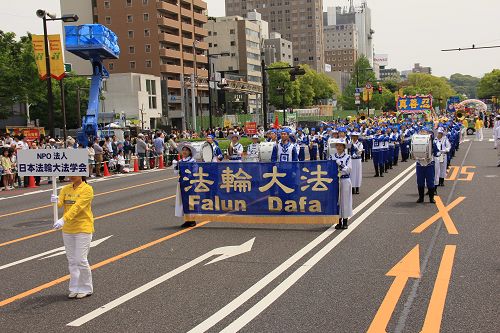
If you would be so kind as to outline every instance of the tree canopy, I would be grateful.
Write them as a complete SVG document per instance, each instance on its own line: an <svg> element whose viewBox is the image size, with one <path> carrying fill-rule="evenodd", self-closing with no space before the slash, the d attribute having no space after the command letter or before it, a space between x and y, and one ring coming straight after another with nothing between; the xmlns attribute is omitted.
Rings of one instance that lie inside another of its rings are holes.
<svg viewBox="0 0 500 333"><path fill-rule="evenodd" d="M477 91L478 98L492 99L492 96L500 97L500 69L494 69L492 72L485 74L483 78L480 80Z"/></svg>
<svg viewBox="0 0 500 333"><path fill-rule="evenodd" d="M458 73L456 73L450 76L449 81L453 89L459 94L464 95L468 98L477 98L477 89L480 79L476 77L470 75L466 75Z"/></svg>
<svg viewBox="0 0 500 333"><path fill-rule="evenodd" d="M437 77L430 74L416 73L412 73L408 76L408 80L403 83L404 88L402 92L406 95L414 95L418 94L423 95L432 94L434 101L433 105L438 105L442 108L445 108L447 99L451 96L456 95L456 93L451 86L447 79L442 77Z"/></svg>

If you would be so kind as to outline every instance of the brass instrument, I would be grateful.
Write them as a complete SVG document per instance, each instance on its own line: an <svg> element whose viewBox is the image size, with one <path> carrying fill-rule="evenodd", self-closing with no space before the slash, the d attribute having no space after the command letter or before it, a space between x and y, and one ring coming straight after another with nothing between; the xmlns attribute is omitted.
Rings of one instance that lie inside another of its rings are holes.
<svg viewBox="0 0 500 333"><path fill-rule="evenodd" d="M459 121L463 121L465 119L465 115L462 114L462 112L457 112L456 116Z"/></svg>

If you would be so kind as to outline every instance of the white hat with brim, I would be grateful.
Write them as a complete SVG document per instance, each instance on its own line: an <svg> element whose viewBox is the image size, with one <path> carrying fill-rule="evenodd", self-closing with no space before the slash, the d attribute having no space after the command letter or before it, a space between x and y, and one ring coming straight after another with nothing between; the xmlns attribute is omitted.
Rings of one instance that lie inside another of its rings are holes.
<svg viewBox="0 0 500 333"><path fill-rule="evenodd" d="M182 142L177 144L177 149L180 153L183 149L184 148L188 148L191 152L192 157L194 157L196 154L196 150L190 142Z"/></svg>
<svg viewBox="0 0 500 333"><path fill-rule="evenodd" d="M239 141L241 138L241 136L237 134L231 134L230 133L229 138L231 141L233 137L237 137Z"/></svg>
<svg viewBox="0 0 500 333"><path fill-rule="evenodd" d="M256 134L255 133L252 137L252 139L259 139L259 136Z"/></svg>
<svg viewBox="0 0 500 333"><path fill-rule="evenodd" d="M347 141L343 139L337 139L336 141L335 139L335 144L341 144L345 146L347 146Z"/></svg>

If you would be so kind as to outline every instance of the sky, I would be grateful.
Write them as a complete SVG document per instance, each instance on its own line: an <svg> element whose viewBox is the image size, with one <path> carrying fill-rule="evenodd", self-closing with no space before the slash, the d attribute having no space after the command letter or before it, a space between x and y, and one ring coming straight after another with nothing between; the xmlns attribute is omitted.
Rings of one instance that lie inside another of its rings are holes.
<svg viewBox="0 0 500 333"><path fill-rule="evenodd" d="M494 68L500 68L500 48L468 51L440 52L441 49L476 46L500 45L500 31L498 24L500 9L500 0L367 0L372 12L372 27L375 31L374 40L375 53L389 55L389 68L396 68L401 71L411 69L416 62L424 66L430 66L434 75L448 77L454 73L468 74L480 77ZM0 7L0 30L14 32L20 36L29 31L33 33L42 33L41 20L35 16L35 10L40 8L60 14L59 0L24 0L20 1L9 1L9 6ZM207 0L209 16L225 16L224 0ZM348 0L324 0L325 11L327 6L348 6ZM49 25L49 33L61 33L61 24L52 21ZM362 0L354 0L356 5Z"/></svg>

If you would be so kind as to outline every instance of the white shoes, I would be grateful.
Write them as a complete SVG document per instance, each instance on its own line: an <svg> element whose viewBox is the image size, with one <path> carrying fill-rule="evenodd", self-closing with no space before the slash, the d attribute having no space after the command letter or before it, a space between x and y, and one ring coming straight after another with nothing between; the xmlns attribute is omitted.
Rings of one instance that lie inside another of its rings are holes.
<svg viewBox="0 0 500 333"><path fill-rule="evenodd" d="M71 292L68 296L69 299L82 299L84 298L92 295L92 293L81 293Z"/></svg>
<svg viewBox="0 0 500 333"><path fill-rule="evenodd" d="M76 295L76 299L82 299L84 298L92 295L92 293L79 293Z"/></svg>

